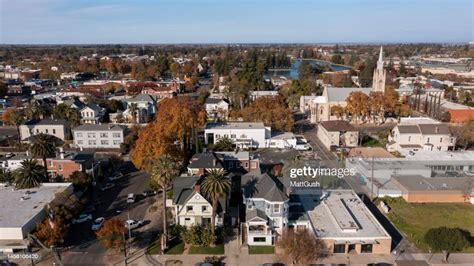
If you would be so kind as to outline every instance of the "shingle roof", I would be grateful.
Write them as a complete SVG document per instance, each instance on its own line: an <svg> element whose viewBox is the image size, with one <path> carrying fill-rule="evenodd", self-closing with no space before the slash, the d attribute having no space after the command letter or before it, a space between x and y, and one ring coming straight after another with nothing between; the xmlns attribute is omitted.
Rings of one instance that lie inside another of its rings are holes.
<svg viewBox="0 0 474 266"><path fill-rule="evenodd" d="M244 190L245 197L250 198L262 198L269 201L280 202L288 200L287 196L282 190L282 184L278 182L268 175L267 173L262 174L254 171L242 176L242 186Z"/></svg>
<svg viewBox="0 0 474 266"><path fill-rule="evenodd" d="M147 102L151 101L155 102L156 100L157 99L153 96L149 94L142 94L144 93L136 95L132 98L128 99L125 100L128 102L132 102L147 101Z"/></svg>
<svg viewBox="0 0 474 266"><path fill-rule="evenodd" d="M188 168L194 169L195 168L223 168L223 163L222 165L223 157L224 156L210 152L203 152L205 153L196 154L192 157L191 162L188 166Z"/></svg>
<svg viewBox="0 0 474 266"><path fill-rule="evenodd" d="M417 125L397 125L398 129L401 134L419 134L421 133Z"/></svg>
<svg viewBox="0 0 474 266"><path fill-rule="evenodd" d="M263 211L259 209L253 209L251 210L247 210L246 213L246 221L248 221L253 220L253 219L258 217L259 218L266 221L267 220L267 216L264 211Z"/></svg>
<svg viewBox="0 0 474 266"><path fill-rule="evenodd" d="M319 123L327 130L330 131L356 131L358 130L349 123L350 122L344 121L324 121Z"/></svg>
<svg viewBox="0 0 474 266"><path fill-rule="evenodd" d="M225 101L223 102L227 103L225 100L217 98L207 98L205 103L208 104L217 104L221 102L221 101Z"/></svg>
<svg viewBox="0 0 474 266"><path fill-rule="evenodd" d="M428 135L437 134L450 134L450 130L447 124L439 123L435 124L429 124L407 125L398 125L398 129L401 134L430 134Z"/></svg>
<svg viewBox="0 0 474 266"><path fill-rule="evenodd" d="M263 123L261 122L231 122L227 123L207 123L205 128L208 129L264 129L265 127Z"/></svg>

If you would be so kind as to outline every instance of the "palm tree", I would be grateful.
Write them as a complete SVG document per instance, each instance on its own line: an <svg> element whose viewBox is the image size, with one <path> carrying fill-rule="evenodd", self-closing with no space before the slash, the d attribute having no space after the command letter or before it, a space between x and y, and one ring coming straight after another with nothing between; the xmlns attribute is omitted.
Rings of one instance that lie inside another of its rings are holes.
<svg viewBox="0 0 474 266"><path fill-rule="evenodd" d="M25 188L31 188L39 186L41 182L44 182L47 178L43 175L42 171L44 167L38 165L37 160L31 159L27 159L22 162L20 167L15 171L16 181L16 187L24 189Z"/></svg>
<svg viewBox="0 0 474 266"><path fill-rule="evenodd" d="M18 143L20 146L21 142L20 131L19 127L24 121L24 114L20 111L18 110L14 110L11 114L8 122L12 125L16 127L18 135Z"/></svg>
<svg viewBox="0 0 474 266"><path fill-rule="evenodd" d="M56 140L50 135L44 134L45 133L41 133L35 136L34 137L31 147L31 151L34 156L42 158L44 169L44 175L47 179L48 177L47 166L47 157L50 156L55 153L56 150L55 145Z"/></svg>
<svg viewBox="0 0 474 266"><path fill-rule="evenodd" d="M231 183L230 179L226 176L226 172L222 169L211 169L208 173L204 180L202 184L202 190L207 198L211 199L213 208L212 213L212 219L211 221L212 225L212 229L213 233L215 229L215 221L217 213L218 202L219 198L223 196L227 196L230 191L231 187Z"/></svg>
<svg viewBox="0 0 474 266"><path fill-rule="evenodd" d="M161 248L163 252L166 248L167 236L167 226L166 203L166 190L170 185L174 177L179 174L178 167L176 163L173 158L169 155L162 155L156 161L152 163L150 171L150 175L151 179L155 181L159 185L162 190L162 194L163 202L162 204L163 208L162 212L163 214L163 236Z"/></svg>
<svg viewBox="0 0 474 266"><path fill-rule="evenodd" d="M9 184L13 182L14 181L14 177L11 171L6 169L0 169L0 183L4 183Z"/></svg>

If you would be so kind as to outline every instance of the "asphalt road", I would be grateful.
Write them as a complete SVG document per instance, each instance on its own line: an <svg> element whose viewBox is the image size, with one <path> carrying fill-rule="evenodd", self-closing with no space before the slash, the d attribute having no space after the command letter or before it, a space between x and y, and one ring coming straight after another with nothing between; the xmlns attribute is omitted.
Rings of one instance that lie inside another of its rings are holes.
<svg viewBox="0 0 474 266"><path fill-rule="evenodd" d="M98 191L96 198L101 202L96 211L92 213L94 219L99 217L112 218L117 218L122 221L126 221L130 216L130 219L139 220L143 219L149 206L154 202L153 197L145 198L140 194L147 189L148 175L142 172L136 171L131 164L126 162L126 166L123 172L125 175L122 179L114 181L116 186L105 191ZM80 224L72 225L67 241L66 245L71 246L70 250L62 254L63 263L67 265L100 265L107 252L100 244L97 240L95 234L91 229L92 222L87 222ZM126 203L128 193L133 193L137 195L136 203ZM146 225L151 221L144 221Z"/></svg>

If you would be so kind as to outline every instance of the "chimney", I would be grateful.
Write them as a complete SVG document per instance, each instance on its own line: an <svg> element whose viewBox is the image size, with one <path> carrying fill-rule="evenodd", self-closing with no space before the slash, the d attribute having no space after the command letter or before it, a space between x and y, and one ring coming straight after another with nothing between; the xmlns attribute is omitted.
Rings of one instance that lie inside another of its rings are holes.
<svg viewBox="0 0 474 266"><path fill-rule="evenodd" d="M195 185L194 187L194 191L198 193L200 193L201 189L201 185Z"/></svg>

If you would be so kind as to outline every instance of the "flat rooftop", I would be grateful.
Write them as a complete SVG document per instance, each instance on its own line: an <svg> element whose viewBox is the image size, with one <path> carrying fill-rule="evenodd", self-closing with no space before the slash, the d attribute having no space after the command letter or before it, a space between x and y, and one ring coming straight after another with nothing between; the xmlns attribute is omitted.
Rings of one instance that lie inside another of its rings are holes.
<svg viewBox="0 0 474 266"><path fill-rule="evenodd" d="M229 122L227 123L207 123L206 125L206 129L265 129L264 123L260 122Z"/></svg>
<svg viewBox="0 0 474 266"><path fill-rule="evenodd" d="M409 191L442 191L457 190L461 190L465 188L469 188L469 183L474 184L474 177L461 177L457 178L449 177L438 177L426 178L422 176L416 175L410 176L400 176L392 177L395 181L399 183L401 186Z"/></svg>
<svg viewBox="0 0 474 266"><path fill-rule="evenodd" d="M0 228L9 227L21 227L28 222L41 211L42 211L45 205L49 203L55 198L55 194L65 191L72 183L47 183L37 188L27 189L16 189L12 186L6 187L0 186ZM29 198L25 200L21 200L23 196L28 196ZM30 194L26 194L28 190Z"/></svg>
<svg viewBox="0 0 474 266"><path fill-rule="evenodd" d="M319 238L326 238L340 240L353 240L360 239L369 240L366 238L391 238L385 230L380 224L353 190L327 190L328 195L324 200L319 200L320 195L299 195L302 205L308 216L314 230Z"/></svg>

